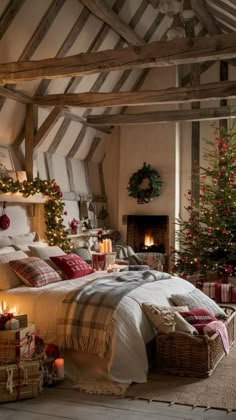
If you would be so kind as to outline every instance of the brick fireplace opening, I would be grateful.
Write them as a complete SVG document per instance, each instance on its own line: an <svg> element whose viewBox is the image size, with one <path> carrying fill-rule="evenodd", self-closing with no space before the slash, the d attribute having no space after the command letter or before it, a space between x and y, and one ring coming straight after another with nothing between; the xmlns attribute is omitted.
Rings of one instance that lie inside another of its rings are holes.
<svg viewBox="0 0 236 420"><path fill-rule="evenodd" d="M127 245L129 245L133 248L135 252L158 252L166 254L168 257L169 251L169 216L137 215L127 215Z"/></svg>

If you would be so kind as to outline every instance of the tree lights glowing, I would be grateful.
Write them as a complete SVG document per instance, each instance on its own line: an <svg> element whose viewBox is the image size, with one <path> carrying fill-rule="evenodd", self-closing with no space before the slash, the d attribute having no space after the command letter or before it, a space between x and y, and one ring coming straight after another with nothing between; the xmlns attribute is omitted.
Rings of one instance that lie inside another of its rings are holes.
<svg viewBox="0 0 236 420"><path fill-rule="evenodd" d="M48 240L49 245L52 246L56 245L63 249L67 253L71 251L73 247L70 240L67 237L67 232L65 231L65 227L63 223L64 203L62 200L62 193L59 187L54 180L43 180L36 178L32 181L25 181L21 182L12 178L5 178L0 181L0 191L3 193L21 193L25 197L33 196L34 194L41 193L47 196L48 198L44 205L46 230L45 234Z"/></svg>
<svg viewBox="0 0 236 420"><path fill-rule="evenodd" d="M188 220L184 220L180 217L176 222L179 228L176 235L180 245L180 251L176 252L176 258L175 269L180 275L198 274L205 274L210 271L214 271L221 276L236 274L236 186L235 182L236 162L236 133L233 128L227 131L224 127L214 131L215 140L206 140L208 148L204 154L205 160L208 164L207 168L201 167L195 169L200 169L199 192L199 196L197 200L192 197L192 191L188 191L186 196L189 203L185 208L188 214Z"/></svg>

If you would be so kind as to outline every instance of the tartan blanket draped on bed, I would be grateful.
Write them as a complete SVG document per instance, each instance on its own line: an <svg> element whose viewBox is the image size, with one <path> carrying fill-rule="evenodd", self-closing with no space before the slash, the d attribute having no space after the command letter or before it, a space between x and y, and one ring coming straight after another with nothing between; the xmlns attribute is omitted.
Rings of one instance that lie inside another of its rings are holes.
<svg viewBox="0 0 236 420"><path fill-rule="evenodd" d="M110 345L115 325L115 312L121 299L134 289L146 283L172 278L169 274L161 272L147 270L138 272L124 272L116 276L109 276L91 281L92 282L72 292L68 292L62 303L62 317L57 320L57 332L60 346L65 348L80 349L87 352L96 354L100 357L105 357Z"/></svg>

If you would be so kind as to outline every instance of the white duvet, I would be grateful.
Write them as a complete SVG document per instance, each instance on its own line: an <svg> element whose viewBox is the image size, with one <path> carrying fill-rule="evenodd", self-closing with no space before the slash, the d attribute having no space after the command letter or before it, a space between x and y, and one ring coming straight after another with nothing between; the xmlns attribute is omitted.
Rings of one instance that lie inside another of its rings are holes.
<svg viewBox="0 0 236 420"><path fill-rule="evenodd" d="M192 284L178 277L173 277L170 279L161 280L154 282L148 283L135 289L122 299L116 311L116 326L112 344L109 354L105 361L93 355L90 359L90 369L92 362L98 370L100 363L107 371L108 376L113 380L126 383L137 382L139 383L147 381L148 363L146 351L146 345L154 336L154 331L141 308L141 303L148 302L160 305L166 306L170 305L169 297L173 294L179 293L180 294L188 292L195 288ZM95 278L102 277L111 276L111 273L97 272L79 279L67 280L55 283L39 288L35 288L23 286L0 292L0 302L4 303L10 310L14 309L19 313L28 315L28 321L36 324L36 334L43 338L46 343L52 343L57 344L58 340L57 336L56 321L60 312L61 306L66 294L77 286L85 284ZM113 274L117 277L117 272ZM82 356L82 364L84 359Z"/></svg>

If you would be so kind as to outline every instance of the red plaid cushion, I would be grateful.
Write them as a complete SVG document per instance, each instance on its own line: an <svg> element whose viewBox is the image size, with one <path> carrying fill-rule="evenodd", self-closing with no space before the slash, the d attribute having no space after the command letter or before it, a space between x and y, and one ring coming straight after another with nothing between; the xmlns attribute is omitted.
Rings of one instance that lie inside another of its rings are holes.
<svg viewBox="0 0 236 420"><path fill-rule="evenodd" d="M39 258L35 257L29 257L24 259L18 260L13 260L9 262L10 265L15 272L22 281L28 286L36 287L40 287L54 282L61 281L62 279L58 273L44 261Z"/></svg>
<svg viewBox="0 0 236 420"><path fill-rule="evenodd" d="M52 257L49 258L64 272L68 279L72 279L81 277L85 276L94 272L93 268L82 259L82 258L75 254L69 254L65 255Z"/></svg>
<svg viewBox="0 0 236 420"><path fill-rule="evenodd" d="M203 309L197 309L193 310L184 312L180 312L180 315L185 318L185 320L195 327L199 333L199 334L203 334L203 330L206 324L207 324L213 321L217 320L211 313Z"/></svg>

